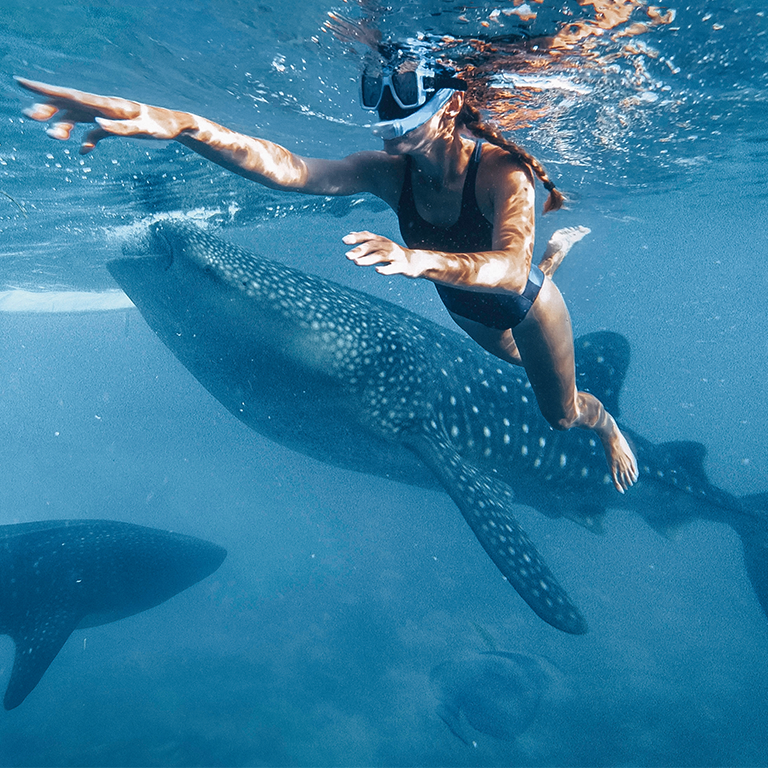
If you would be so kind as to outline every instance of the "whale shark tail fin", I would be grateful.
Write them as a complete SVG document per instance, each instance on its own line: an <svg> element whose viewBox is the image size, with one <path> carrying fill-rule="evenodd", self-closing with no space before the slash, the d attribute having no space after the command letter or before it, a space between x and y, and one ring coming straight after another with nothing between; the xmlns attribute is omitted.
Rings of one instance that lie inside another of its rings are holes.
<svg viewBox="0 0 768 768"><path fill-rule="evenodd" d="M485 474L464 460L445 438L434 434L405 438L406 443L434 473L458 507L483 547L502 574L537 615L555 628L573 634L584 634L588 629L585 621L543 561L535 547L507 508L515 501L512 491L506 484Z"/></svg>
<svg viewBox="0 0 768 768"><path fill-rule="evenodd" d="M576 382L578 390L589 392L599 399L612 416L618 418L620 414L619 397L630 361L630 345L626 338L617 332L599 331L581 336L574 341L574 347L576 367Z"/></svg>
<svg viewBox="0 0 768 768"><path fill-rule="evenodd" d="M80 621L82 616L63 607L58 607L47 611L40 609L32 612L18 625L8 632L15 643L15 656L10 678L3 701L4 709L9 710L18 707L35 687Z"/></svg>
<svg viewBox="0 0 768 768"><path fill-rule="evenodd" d="M742 517L737 524L732 524L734 528L741 537L745 567L756 596L764 613L768 618L768 493L751 494L740 498L743 508L751 513L746 524Z"/></svg>

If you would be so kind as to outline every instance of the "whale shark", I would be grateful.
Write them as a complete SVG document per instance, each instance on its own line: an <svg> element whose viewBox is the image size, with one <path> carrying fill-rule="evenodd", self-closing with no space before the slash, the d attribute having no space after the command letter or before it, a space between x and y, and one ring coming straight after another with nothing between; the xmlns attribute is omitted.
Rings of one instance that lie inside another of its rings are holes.
<svg viewBox="0 0 768 768"><path fill-rule="evenodd" d="M623 496L616 493L606 468L602 448L589 432L554 432L541 416L524 372L494 358L462 335L431 322L403 308L268 259L181 221L158 221L151 226L142 245L130 247L107 268L159 338L208 391L237 418L269 439L329 464L424 487L445 489L493 562L526 603L547 623L572 635L587 632L587 623L513 515L513 505L527 505L550 517L566 517L597 533L608 508L631 508L661 534L695 518L727 523L741 536L748 574L764 612L768 607L768 494L738 498L710 484L703 469L704 445L683 441L655 444L622 426L638 458L640 482ZM602 331L576 339L578 388L594 393L613 414L619 415L619 395L630 357L628 342L618 334Z"/></svg>
<svg viewBox="0 0 768 768"><path fill-rule="evenodd" d="M109 520L53 520L0 526L0 633L11 637L15 645L13 666L3 702L6 711L18 707L35 687L74 630L105 624L155 607L214 572L224 560L227 551L213 543L184 535Z"/></svg>

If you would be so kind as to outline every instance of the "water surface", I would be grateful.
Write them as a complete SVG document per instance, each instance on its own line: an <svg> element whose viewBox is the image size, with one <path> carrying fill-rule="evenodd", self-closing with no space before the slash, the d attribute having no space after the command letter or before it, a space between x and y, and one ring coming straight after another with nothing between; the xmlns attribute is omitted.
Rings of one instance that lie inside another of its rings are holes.
<svg viewBox="0 0 768 768"><path fill-rule="evenodd" d="M333 469L270 443L238 423L180 366L131 309L98 312L0 312L0 416L3 426L1 523L69 517L101 517L178 530L227 546L230 555L215 576L150 612L74 635L25 704L0 718L0 765L436 765L767 765L768 624L751 593L733 532L715 524L695 524L666 541L629 515L611 514L602 538L521 509L521 521L590 620L590 634L569 638L541 623L500 579L447 496ZM766 419L768 209L766 13L758 0L671 5L654 11L635 3L530 2L531 19L514 3L404 2L395 13L370 3L329 5L310 0L255 4L230 0L182 3L5 0L0 11L0 290L44 293L115 290L104 265L156 216L194 216L233 240L294 266L389 299L444 324L448 322L431 286L357 269L344 258L343 234L363 228L396 237L394 217L376 199L321 199L275 194L224 172L174 144L108 141L84 158L73 143L54 142L20 112L30 99L12 81L13 74L192 111L307 154L329 157L378 146L356 101L361 42L341 32L378 29L385 39L419 38L426 47L449 35L448 54L461 64L473 59L494 77L496 110L519 142L540 157L570 201L566 210L538 219L539 249L557 227L582 224L593 229L557 274L578 334L608 328L628 337L634 356L622 400L624 422L651 440L686 439L704 442L711 481L737 495L767 490ZM459 742L438 717L429 671L439 663L486 650L536 655L558 670L532 725L512 742L478 732L474 746ZM521 40L561 33L567 21L593 30L541 73L515 58ZM14 650L8 637L0 639L0 686L6 683ZM613 5L631 13L609 30L602 16Z"/></svg>

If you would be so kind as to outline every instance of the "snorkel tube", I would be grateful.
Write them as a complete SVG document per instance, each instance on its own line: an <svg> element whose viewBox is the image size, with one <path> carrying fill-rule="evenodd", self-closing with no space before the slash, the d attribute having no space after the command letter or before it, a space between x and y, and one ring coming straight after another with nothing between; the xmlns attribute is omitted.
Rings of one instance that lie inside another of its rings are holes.
<svg viewBox="0 0 768 768"><path fill-rule="evenodd" d="M443 88L438 91L423 107L405 118L378 122L371 127L374 135L386 141L401 137L421 126L431 119L449 100L456 90L448 88Z"/></svg>

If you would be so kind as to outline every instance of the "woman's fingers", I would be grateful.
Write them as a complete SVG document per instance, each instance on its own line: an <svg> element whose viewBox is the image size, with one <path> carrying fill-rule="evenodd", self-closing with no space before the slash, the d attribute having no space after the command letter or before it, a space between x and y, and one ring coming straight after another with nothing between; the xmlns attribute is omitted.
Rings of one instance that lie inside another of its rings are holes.
<svg viewBox="0 0 768 768"><path fill-rule="evenodd" d="M109 135L170 140L177 138L180 132L189 127L191 119L189 115L147 105L117 97L106 97L69 88L63 88L21 78L15 78L21 86L48 99L46 103L37 103L25 110L26 116L38 121L56 120L46 131L53 139L66 140L70 138L73 128L79 123L97 123L98 127L88 133L80 146L80 154L86 154L93 150L98 142Z"/></svg>
<svg viewBox="0 0 768 768"><path fill-rule="evenodd" d="M37 104L32 108L36 113L40 108L71 109L80 115L92 117L97 114L114 119L130 119L139 115L140 107L139 103L118 97L104 96L70 88L60 87L16 77L17 83L26 89L43 96L48 100L46 104Z"/></svg>
<svg viewBox="0 0 768 768"><path fill-rule="evenodd" d="M79 152L83 155L87 154L93 150L99 141L111 135L110 133L99 127L89 132L83 139Z"/></svg>
<svg viewBox="0 0 768 768"><path fill-rule="evenodd" d="M108 134L127 137L141 135L146 135L146 130L138 121L130 120L113 120L96 116L95 121L104 132Z"/></svg>
<svg viewBox="0 0 768 768"><path fill-rule="evenodd" d="M355 263L359 266L371 266L387 262L389 261L385 254L378 252L354 259Z"/></svg>
<svg viewBox="0 0 768 768"><path fill-rule="evenodd" d="M54 139L63 140L69 139L71 132L75 125L75 123L68 121L57 121L46 130L47 135Z"/></svg>
<svg viewBox="0 0 768 768"><path fill-rule="evenodd" d="M48 120L59 111L59 108L53 104L49 103L35 103L33 106L23 109L23 114L31 119L38 121L46 121Z"/></svg>
<svg viewBox="0 0 768 768"><path fill-rule="evenodd" d="M50 99L45 103L36 103L24 109L23 113L32 120L43 122L49 121L55 116L59 117L46 131L47 135L58 140L68 140L77 123L93 123L96 117L95 109L83 104L84 100L91 104L102 98L94 95L16 77L17 83L26 89ZM94 149L99 141L110 134L100 127L88 132L80 147L80 154L86 154Z"/></svg>
<svg viewBox="0 0 768 768"><path fill-rule="evenodd" d="M390 263L381 264L375 268L377 273L382 275L389 276L400 274L404 274L402 268L398 265L394 263L390 262Z"/></svg>
<svg viewBox="0 0 768 768"><path fill-rule="evenodd" d="M359 237L362 233L352 233L343 238L343 242L348 245L356 244L356 246L345 253L348 258L359 263L359 259L376 252L381 251L380 244L381 246L380 238L375 238L369 237L363 238Z"/></svg>
<svg viewBox="0 0 768 768"><path fill-rule="evenodd" d="M378 273L384 275L394 275L399 274L411 277L418 276L409 260L409 252L387 238L365 231L363 232L351 232L342 239L348 245L357 244L345 255L357 265L362 267L375 266Z"/></svg>
<svg viewBox="0 0 768 768"><path fill-rule="evenodd" d="M384 275L393 275L400 274L413 277L417 275L413 271L405 250L387 238L366 231L350 233L343 238L343 242L348 245L357 245L346 253L347 258L351 260L360 267L375 266L378 273Z"/></svg>
<svg viewBox="0 0 768 768"><path fill-rule="evenodd" d="M24 114L33 120L45 122L58 114L59 120L46 132L53 138L63 140L68 139L74 126L78 123L91 123L100 117L115 120L129 120L137 117L141 111L140 103L116 97L106 97L69 88L60 87L16 77L17 83L29 91L47 98L46 103L39 102L24 110ZM120 131L104 131L103 127L91 135L98 140L109 133L128 135ZM81 154L92 150L96 143L91 139L81 147Z"/></svg>
<svg viewBox="0 0 768 768"><path fill-rule="evenodd" d="M30 91L51 98L66 98L73 93L80 93L71 89L52 85L38 81L32 80L18 76L14 76L15 81L22 87Z"/></svg>
<svg viewBox="0 0 768 768"><path fill-rule="evenodd" d="M42 95L50 99L64 98L66 94L71 93L71 89L67 89L59 87L17 76L14 76L14 80L23 88L37 94Z"/></svg>
<svg viewBox="0 0 768 768"><path fill-rule="evenodd" d="M353 249L345 254L347 258L353 261L359 266L370 266L385 261L391 260L386 253L377 248L372 248L364 244Z"/></svg>

